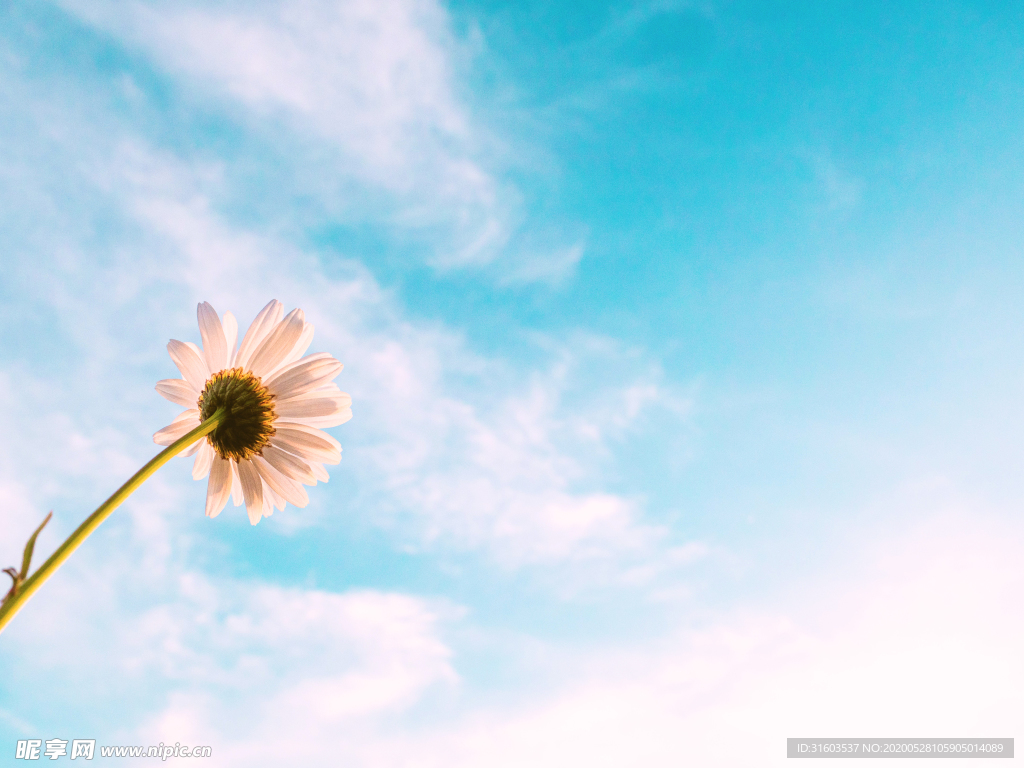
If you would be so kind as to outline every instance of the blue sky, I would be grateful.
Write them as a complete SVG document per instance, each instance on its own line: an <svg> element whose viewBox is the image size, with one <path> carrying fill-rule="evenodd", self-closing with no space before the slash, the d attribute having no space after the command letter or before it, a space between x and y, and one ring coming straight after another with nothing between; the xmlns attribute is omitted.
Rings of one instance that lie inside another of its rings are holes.
<svg viewBox="0 0 1024 768"><path fill-rule="evenodd" d="M1024 713L1021 486L1022 303L1021 10L997 3L449 3L428 0L176 3L69 0L0 8L0 390L4 397L0 558L13 565L29 532L54 509L39 549L46 554L156 450L150 437L177 413L152 387L176 373L164 347L169 338L199 342L194 307L203 300L247 323L271 297L302 308L317 330L313 347L345 362L338 384L353 395L354 420L334 430L345 456L303 511L289 507L252 529L241 508L203 518L205 484L191 481L189 460L176 459L105 524L3 633L0 661L0 750L23 738L95 738L102 744L211 744L217 766L272 766L333 756L353 766L771 765L782 762L787 735L1014 736Z"/></svg>

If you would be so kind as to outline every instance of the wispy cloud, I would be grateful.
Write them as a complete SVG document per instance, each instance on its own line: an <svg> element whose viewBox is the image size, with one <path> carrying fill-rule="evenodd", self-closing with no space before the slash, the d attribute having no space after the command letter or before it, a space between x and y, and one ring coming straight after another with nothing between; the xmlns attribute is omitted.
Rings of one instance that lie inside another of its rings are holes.
<svg viewBox="0 0 1024 768"><path fill-rule="evenodd" d="M82 499L100 499L153 451L143 424L161 424L151 385L171 367L160 349L166 336L194 337L193 302L204 297L245 317L267 299L266 275L274 275L273 293L304 308L318 327L318 343L337 350L349 367L344 374L368 426L363 433L366 473L357 479L379 500L382 525L398 509L399 540L443 550L479 550L501 565L601 562L620 572L634 560L658 556L666 533L645 521L640 502L600 488L599 459L653 402L674 400L653 368L609 339L578 339L571 345L552 344L554 362L518 372L511 361L475 355L452 330L412 322L360 264L350 263L329 279L313 256L283 241L234 226L219 215L209 197L221 180L216 170L151 149L139 141L112 141L86 163L64 164L70 146L56 142L54 164L66 168L90 203L114 212L113 247L92 268L93 281L63 280L56 263L87 249L88 225L65 226L60 237L72 247L57 254L50 250L51 220L44 215L22 222L16 234L23 261L19 275L33 298L67 330L61 374L44 387L13 364L3 370L4 395L22 406L7 413L8 440L20 448L3 454L2 480L15 503L10 531L27 532L47 500L62 500L51 538L66 533L82 517ZM154 479L71 561L5 639L14 654L84 682L80 690L95 690L99 678L113 681L88 706L97 712L131 690L140 696L134 721L105 737L144 741L177 740L216 744L225 764L273 764L298 753L315 756L343 737L365 764L373 764L390 722L424 704L432 690L453 690L459 679L442 625L459 617L460 609L414 596L371 590L332 593L210 574L200 564L211 552L196 541L182 501L191 490L164 475ZM585 370L616 364L621 372L596 387ZM286 726L296 738L274 747L259 736ZM33 181L44 189L55 179L41 172ZM71 654L54 636L74 638ZM163 318L157 329L138 317ZM569 396L576 389L590 390L586 399Z"/></svg>
<svg viewBox="0 0 1024 768"><path fill-rule="evenodd" d="M636 501L585 487L594 483L596 467L585 455L601 448L608 434L626 429L646 405L676 402L658 383L656 370L607 341L576 340L577 353L563 347L551 371L513 372L506 361L485 359L469 351L457 334L404 322L399 311L365 271L353 263L348 279L325 281L314 259L282 243L229 228L195 192L182 193L180 174L153 169L154 158L131 151L122 173L130 191L123 198L168 261L164 280L177 272L197 295L213 285L231 304L258 305L265 290L261 277L285 259L290 268L275 281L279 293L300 296L309 317L317 319L319 343L341 350L350 367L350 381L364 418L375 425L366 453L377 467L381 504L410 522L424 543L438 540L462 548L485 548L509 563L647 551L662 533L644 523ZM574 378L586 367L618 370L596 389ZM589 391L579 404L567 393L574 387ZM487 393L481 398L454 396L454 391ZM571 447L585 435L584 453ZM167 179L154 189L153 179Z"/></svg>
<svg viewBox="0 0 1024 768"><path fill-rule="evenodd" d="M922 733L948 737L967 732L1013 733L1024 674L1017 651L1024 634L1021 618L1004 610L1024 578L1017 556L1022 530L989 521L979 526L976 511L964 509L871 545L852 569L830 573L828 590L807 586L771 608L741 608L719 613L701 626L679 626L662 637L628 646L607 645L586 651L551 643L525 644L519 652L532 658L533 690L519 695L514 704L476 701L470 691L461 691L442 708L444 720L418 724L396 718L390 702L409 709L430 685L451 681L447 652L429 632L408 631L410 649L391 657L388 641L382 643L395 671L414 658L419 683L394 686L410 696L387 698L393 687L385 680L375 681L387 702L365 711L345 710L347 698L334 693L335 677L317 674L258 704L244 704L239 711L209 712L210 702L178 697L143 730L153 738L169 732L187 734L195 743L220 743L224 765L274 765L284 754L321 755L342 751L354 766L552 766L579 765L616 767L639 760L652 766L677 766L680 758L719 766L784 765L786 736L801 733ZM373 597L373 611L421 626L434 626L423 607L399 601L400 610L386 608L392 598ZM323 599L317 595L294 599L303 612ZM258 641L288 657L288 642ZM271 620L295 610L291 606L267 610ZM261 673L237 668L231 673L238 679ZM261 712L286 712L270 722ZM309 618L298 618L296 627L311 626Z"/></svg>
<svg viewBox="0 0 1024 768"><path fill-rule="evenodd" d="M574 274L585 252L585 244L580 241L569 246L551 251L522 256L518 263L508 266L500 278L501 283L507 285L545 283L554 286L561 284Z"/></svg>
<svg viewBox="0 0 1024 768"><path fill-rule="evenodd" d="M811 155L810 162L816 181L820 185L822 194L830 211L837 212L848 212L856 208L861 200L864 188L864 182L841 167L829 152L819 152Z"/></svg>
<svg viewBox="0 0 1024 768"><path fill-rule="evenodd" d="M323 1L196 4L137 2L129 4L68 0L63 6L150 56L160 65L215 102L227 99L228 109L266 125L281 124L297 136L333 147L330 152L293 150L292 163L315 164L322 177L354 180L391 196L383 215L389 225L431 238L435 248L432 259L438 266L485 264L496 258L514 226L515 190L503 186L489 167L497 160L493 142L460 95L457 75L460 45L451 33L446 11L431 0L406 0L330 2ZM314 188L331 188L321 180Z"/></svg>
<svg viewBox="0 0 1024 768"><path fill-rule="evenodd" d="M84 152L73 133L51 139L51 162L26 185L29 194L45 195L71 175L81 192L80 211L101 210L110 222L104 258L90 264L91 288L51 275L81 271L91 224L87 219L61 223L62 248L53 249L53 219L44 214L18 225L17 240L34 261L25 263L22 281L65 326L83 377L108 376L114 365L147 344L154 348L142 358L167 371L154 335L195 336L191 304L208 299L221 311L231 308L243 321L269 298L265 275L274 275L272 294L302 307L317 326L317 343L336 351L348 366L342 383L355 395L357 418L375 426L362 433L371 474L362 479L385 525L398 520L399 536L420 546L483 550L510 566L542 561L616 561L619 556L646 557L659 547L665 531L644 521L641 501L601 488L600 469L609 436L626 428L647 408L676 403L651 362L610 340L578 339L551 352L538 348L533 369L473 354L456 332L411 322L360 263L337 261L328 280L318 258L283 239L233 224L219 213L215 201L227 183L221 166L186 160L116 133L93 137ZM137 328L126 316L143 308L149 316L169 319L163 331ZM584 378L599 370L615 372L591 383Z"/></svg>

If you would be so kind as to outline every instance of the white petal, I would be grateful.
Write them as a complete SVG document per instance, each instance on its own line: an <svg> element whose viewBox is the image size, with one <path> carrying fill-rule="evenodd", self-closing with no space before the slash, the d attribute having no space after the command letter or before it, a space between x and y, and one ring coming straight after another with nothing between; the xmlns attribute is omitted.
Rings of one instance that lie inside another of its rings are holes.
<svg viewBox="0 0 1024 768"><path fill-rule="evenodd" d="M262 491L262 481L254 466L247 459L237 463L239 476L249 518L252 525L257 525L262 515L263 502Z"/></svg>
<svg viewBox="0 0 1024 768"><path fill-rule="evenodd" d="M262 456L255 456L251 459L256 466L266 483L284 500L299 508L305 507L309 500L307 493L300 483L282 474L271 465Z"/></svg>
<svg viewBox="0 0 1024 768"><path fill-rule="evenodd" d="M202 391L210 375L208 368L205 362L196 351L195 345L191 345L172 339L167 346L170 355L184 377L198 392Z"/></svg>
<svg viewBox="0 0 1024 768"><path fill-rule="evenodd" d="M272 445L268 445L263 450L263 456L271 465L285 476L306 484L314 485L315 477L309 468L308 463Z"/></svg>
<svg viewBox="0 0 1024 768"><path fill-rule="evenodd" d="M200 393L187 380L181 379L168 379L159 381L156 385L156 391L171 402L188 407L193 408L197 405Z"/></svg>
<svg viewBox="0 0 1024 768"><path fill-rule="evenodd" d="M208 483L208 492L206 506L206 516L215 518L223 509L230 494L232 475L230 461L223 459L215 451Z"/></svg>
<svg viewBox="0 0 1024 768"><path fill-rule="evenodd" d="M205 442L203 439L199 439L191 445L191 446L180 453L179 456L184 457L189 457L196 453Z"/></svg>
<svg viewBox="0 0 1024 768"><path fill-rule="evenodd" d="M336 384L330 383L316 390L280 401L275 407L280 420L304 423L309 426L322 428L338 426L352 418L352 414L350 409L351 397L339 389ZM285 402L290 404L325 397L332 397L344 407L331 415L318 417L310 416L284 416L280 411Z"/></svg>
<svg viewBox="0 0 1024 768"><path fill-rule="evenodd" d="M211 373L215 373L227 367L228 351L228 346L224 330L216 310L207 301L198 305L197 312L198 322L202 339L204 359Z"/></svg>
<svg viewBox="0 0 1024 768"><path fill-rule="evenodd" d="M305 399L297 398L275 403L274 410L279 417L286 418L319 418L333 416L349 407L351 399L347 394Z"/></svg>
<svg viewBox="0 0 1024 768"><path fill-rule="evenodd" d="M322 464L314 463L311 468L316 479L322 482L329 482L329 475L325 468Z"/></svg>
<svg viewBox="0 0 1024 768"><path fill-rule="evenodd" d="M264 377L265 382L273 381L287 372L292 370L299 365L313 360L334 359L330 353L323 352L310 355L300 360L293 360L280 364L273 372Z"/></svg>
<svg viewBox="0 0 1024 768"><path fill-rule="evenodd" d="M199 480L205 477L210 471L213 459L216 453L206 438L200 438L200 447L197 452L192 472L193 479Z"/></svg>
<svg viewBox="0 0 1024 768"><path fill-rule="evenodd" d="M341 398L344 402L345 407L351 405L351 397L346 393L341 391L337 384L331 382L322 385L316 389L287 397L279 397L277 401L281 403L322 398Z"/></svg>
<svg viewBox="0 0 1024 768"><path fill-rule="evenodd" d="M279 509L284 509L284 503L261 475L263 507L261 513L263 517L268 517L272 515L275 505Z"/></svg>
<svg viewBox="0 0 1024 768"><path fill-rule="evenodd" d="M271 300L257 316L249 328L239 348L235 363L236 366L246 368L248 360L252 353L279 322L283 313L283 305L276 300Z"/></svg>
<svg viewBox="0 0 1024 768"><path fill-rule="evenodd" d="M227 344L228 354L228 358L227 367L233 367L238 339L238 324L236 319L231 312L225 312L222 323Z"/></svg>
<svg viewBox="0 0 1024 768"><path fill-rule="evenodd" d="M195 428L200 424L198 411L190 410L182 413L169 425L156 432L153 437L154 442L159 445L169 446Z"/></svg>
<svg viewBox="0 0 1024 768"><path fill-rule="evenodd" d="M286 357L283 364L289 364L300 360L311 344L314 333L314 326L308 322L304 324L303 332L295 346L291 354Z"/></svg>
<svg viewBox="0 0 1024 768"><path fill-rule="evenodd" d="M264 480L262 486L263 502L262 513L262 517L268 517L272 516L275 505L279 509L283 510L285 503L273 491Z"/></svg>
<svg viewBox="0 0 1024 768"><path fill-rule="evenodd" d="M283 419L299 419L304 421L310 419L322 419L336 416L345 411L351 412L347 403L338 398L321 397L313 400L292 400L287 402L275 403L274 412Z"/></svg>
<svg viewBox="0 0 1024 768"><path fill-rule="evenodd" d="M273 444L298 457L329 464L338 464L341 460L341 451L329 443L305 433L278 427L272 440Z"/></svg>
<svg viewBox="0 0 1024 768"><path fill-rule="evenodd" d="M181 422L186 420L193 419L200 422L200 411L196 408L191 408L180 413L172 422L173 423Z"/></svg>
<svg viewBox="0 0 1024 768"><path fill-rule="evenodd" d="M231 468L231 498L234 506L239 506L243 501L242 489L238 473L237 462L233 460L228 460Z"/></svg>
<svg viewBox="0 0 1024 768"><path fill-rule="evenodd" d="M285 317L264 340L251 356L247 366L252 373L261 378L280 364L287 355L291 353L302 333L304 323L302 309L295 309Z"/></svg>
<svg viewBox="0 0 1024 768"><path fill-rule="evenodd" d="M262 378L267 379L279 375L285 368L290 366L299 360L311 344L313 336L313 325L304 322L303 331L291 352ZM327 353L318 353L318 356L331 356Z"/></svg>
<svg viewBox="0 0 1024 768"><path fill-rule="evenodd" d="M328 355L319 359L313 356L283 369L266 383L267 388L280 399L285 400L317 389L336 377L342 370L343 364Z"/></svg>
<svg viewBox="0 0 1024 768"><path fill-rule="evenodd" d="M263 490L265 506L264 507L264 516L271 516L275 507L279 510L283 510L287 504L286 500L275 491L267 481L266 476L261 473L261 477L263 481ZM267 466L264 462L264 466Z"/></svg>
<svg viewBox="0 0 1024 768"><path fill-rule="evenodd" d="M284 429L303 433L326 442L340 452L342 448L340 443L331 435L321 430L298 422L280 419L274 422L277 429Z"/></svg>
<svg viewBox="0 0 1024 768"><path fill-rule="evenodd" d="M352 419L353 415L351 408L345 408L333 417L329 417L325 420L329 423L324 423L316 424L316 426L325 427L339 426L347 422Z"/></svg>
<svg viewBox="0 0 1024 768"><path fill-rule="evenodd" d="M353 414L350 408L346 408L333 415L324 417L290 418L286 420L291 423L299 423L311 427L322 429L335 427L345 423L351 419Z"/></svg>
<svg viewBox="0 0 1024 768"><path fill-rule="evenodd" d="M297 421L313 426L322 427L317 421L330 420L334 426L348 420L351 416L351 409L333 400L319 399L283 404L276 409L279 419Z"/></svg>

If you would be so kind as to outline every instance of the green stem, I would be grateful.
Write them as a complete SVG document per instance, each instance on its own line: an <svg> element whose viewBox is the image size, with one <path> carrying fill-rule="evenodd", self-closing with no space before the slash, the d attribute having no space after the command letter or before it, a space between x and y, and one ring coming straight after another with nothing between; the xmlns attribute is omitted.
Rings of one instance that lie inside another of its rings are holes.
<svg viewBox="0 0 1024 768"><path fill-rule="evenodd" d="M84 521L32 576L25 580L14 594L0 606L0 633L34 593L111 513L132 493L164 464L196 441L214 430L226 415L226 409L220 408L199 426L166 448L146 464Z"/></svg>

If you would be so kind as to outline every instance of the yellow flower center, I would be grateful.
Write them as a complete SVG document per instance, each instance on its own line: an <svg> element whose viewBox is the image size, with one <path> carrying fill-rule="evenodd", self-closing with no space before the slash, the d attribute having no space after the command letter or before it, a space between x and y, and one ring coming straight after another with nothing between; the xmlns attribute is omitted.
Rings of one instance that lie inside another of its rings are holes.
<svg viewBox="0 0 1024 768"><path fill-rule="evenodd" d="M207 382L198 402L201 422L214 414L218 408L224 407L227 411L227 416L206 438L222 458L240 461L261 453L276 431L273 425L276 416L273 406L274 397L257 377L241 368L223 370L213 375Z"/></svg>

